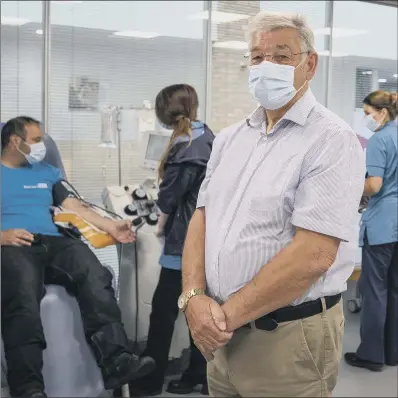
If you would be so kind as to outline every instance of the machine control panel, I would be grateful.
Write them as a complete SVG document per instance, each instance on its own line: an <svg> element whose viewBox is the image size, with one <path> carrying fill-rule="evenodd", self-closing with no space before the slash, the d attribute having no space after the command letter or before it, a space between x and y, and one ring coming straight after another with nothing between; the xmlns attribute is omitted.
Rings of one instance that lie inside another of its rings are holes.
<svg viewBox="0 0 398 398"><path fill-rule="evenodd" d="M157 224L160 215L160 211L156 204L155 197L156 193L147 186L133 186L127 185L123 187L117 186L105 188L102 195L103 201L106 209L115 213L124 218L128 218L145 220L147 224L152 226Z"/></svg>
<svg viewBox="0 0 398 398"><path fill-rule="evenodd" d="M126 206L124 210L127 215L130 216L136 216L138 214L138 210L136 205L134 204L130 204Z"/></svg>

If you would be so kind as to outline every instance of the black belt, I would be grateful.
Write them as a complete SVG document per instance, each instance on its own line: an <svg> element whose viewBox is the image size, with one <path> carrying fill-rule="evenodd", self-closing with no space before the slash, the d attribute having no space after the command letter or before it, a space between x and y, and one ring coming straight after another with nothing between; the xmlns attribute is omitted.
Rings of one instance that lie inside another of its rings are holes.
<svg viewBox="0 0 398 398"><path fill-rule="evenodd" d="M323 311L321 298L317 299L317 300L306 302L300 305L281 308L262 317L254 321L255 327L261 330L272 331L276 329L279 323L293 321L307 318L319 314ZM326 309L329 309L336 305L341 299L341 294L336 294L338 295L324 297L326 305ZM251 327L251 324L246 324L242 327Z"/></svg>

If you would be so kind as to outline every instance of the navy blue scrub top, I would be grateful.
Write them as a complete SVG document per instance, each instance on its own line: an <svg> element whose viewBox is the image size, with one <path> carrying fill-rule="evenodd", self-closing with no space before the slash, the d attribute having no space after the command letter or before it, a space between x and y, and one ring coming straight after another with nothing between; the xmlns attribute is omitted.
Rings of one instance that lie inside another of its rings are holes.
<svg viewBox="0 0 398 398"><path fill-rule="evenodd" d="M176 270L181 270L182 266L181 265L181 256L169 255L165 255L163 250L161 256L159 260L159 264L164 268ZM191 123L192 129L192 140L198 138L204 134L204 124L199 121L195 121ZM175 145L178 142L185 142L183 141L189 142L189 136L179 136L174 142Z"/></svg>
<svg viewBox="0 0 398 398"><path fill-rule="evenodd" d="M369 177L379 177L383 178L383 183L379 192L370 198L367 209L363 214L362 219L360 233L360 246L364 246L364 240L365 230L367 236L369 245L379 245L398 241L398 198L397 141L398 129L397 122L393 121L388 123L380 130L373 135L368 142L366 153L366 162L367 172Z"/></svg>

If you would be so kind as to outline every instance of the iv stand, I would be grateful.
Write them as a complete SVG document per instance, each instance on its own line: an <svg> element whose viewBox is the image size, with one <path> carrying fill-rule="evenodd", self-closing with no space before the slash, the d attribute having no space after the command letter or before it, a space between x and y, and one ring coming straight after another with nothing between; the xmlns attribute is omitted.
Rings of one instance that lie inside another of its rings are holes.
<svg viewBox="0 0 398 398"><path fill-rule="evenodd" d="M117 131L118 151L118 178L119 186L123 185L122 184L122 163L121 154L122 156L121 149L121 118L120 120L121 114L120 109L121 108L117 107Z"/></svg>

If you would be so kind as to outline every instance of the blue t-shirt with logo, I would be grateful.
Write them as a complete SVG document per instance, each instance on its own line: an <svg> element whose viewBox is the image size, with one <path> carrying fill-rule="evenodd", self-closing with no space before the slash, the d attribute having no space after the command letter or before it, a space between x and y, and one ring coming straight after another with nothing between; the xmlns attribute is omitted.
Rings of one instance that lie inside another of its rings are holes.
<svg viewBox="0 0 398 398"><path fill-rule="evenodd" d="M1 231L12 229L24 229L34 234L57 236L61 235L53 222L50 210L53 205L53 198L52 191L53 185L62 179L60 170L46 163L42 162L34 165L29 165L19 168L11 168L1 165Z"/></svg>

